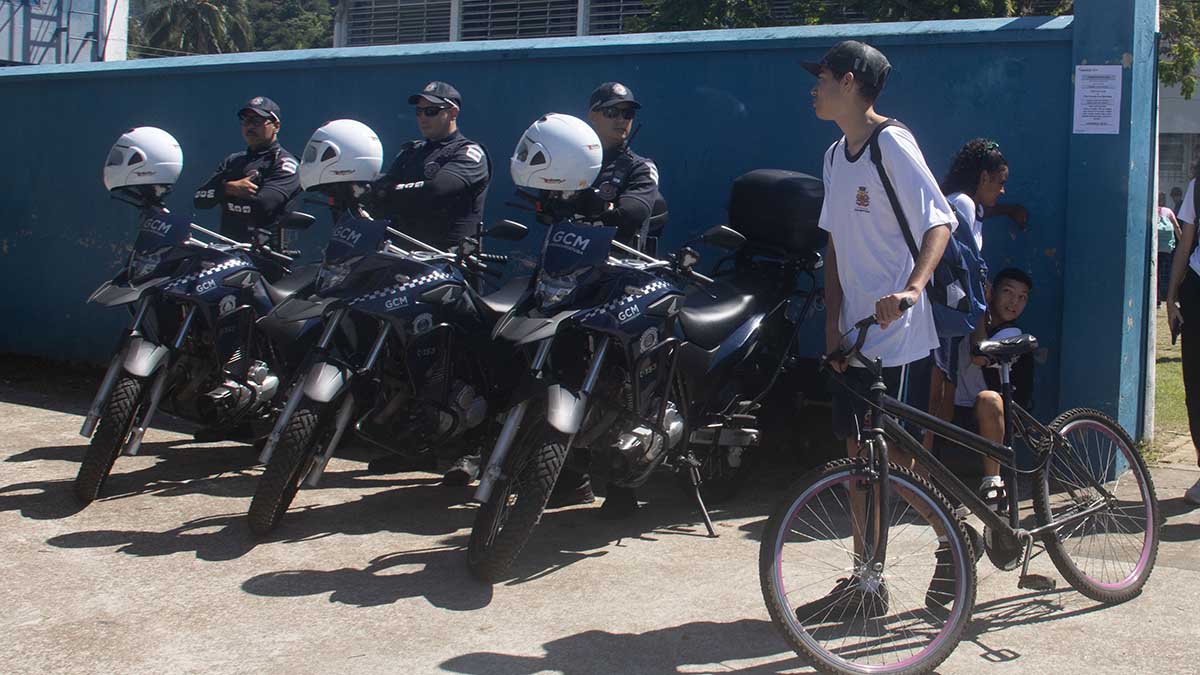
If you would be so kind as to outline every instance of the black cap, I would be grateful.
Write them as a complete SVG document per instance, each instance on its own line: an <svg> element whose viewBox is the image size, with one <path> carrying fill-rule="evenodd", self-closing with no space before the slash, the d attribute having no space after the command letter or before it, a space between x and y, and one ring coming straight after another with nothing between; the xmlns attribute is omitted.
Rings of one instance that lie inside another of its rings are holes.
<svg viewBox="0 0 1200 675"><path fill-rule="evenodd" d="M408 97L408 102L411 106L417 104L422 98L434 103L447 103L452 105L457 108L461 108L462 100L460 93L451 85L447 83L438 81L429 82L420 92L419 92Z"/></svg>
<svg viewBox="0 0 1200 675"><path fill-rule="evenodd" d="M880 51L864 43L852 40L847 40L837 44L827 52L819 63L801 62L802 67L815 76L819 76L821 68L825 67L836 73L852 73L861 81L872 84L878 89L882 88L891 69L890 63Z"/></svg>
<svg viewBox="0 0 1200 675"><path fill-rule="evenodd" d="M614 105L620 103L630 103L634 109L640 108L641 104L634 99L633 92L626 86L618 82L605 82L596 88L591 94L589 100L589 110L593 110Z"/></svg>
<svg viewBox="0 0 1200 675"><path fill-rule="evenodd" d="M281 121L280 108L275 102L268 98L260 96L256 96L248 101L245 105L240 108L238 112L239 116L244 111L249 110L260 116L271 120L277 123Z"/></svg>

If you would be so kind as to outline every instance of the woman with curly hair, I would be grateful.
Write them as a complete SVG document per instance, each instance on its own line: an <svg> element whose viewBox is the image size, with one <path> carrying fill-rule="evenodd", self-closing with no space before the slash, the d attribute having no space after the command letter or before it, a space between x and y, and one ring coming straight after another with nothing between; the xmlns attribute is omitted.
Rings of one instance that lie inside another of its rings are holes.
<svg viewBox="0 0 1200 675"><path fill-rule="evenodd" d="M978 249L983 250L983 221L985 212L991 215L1008 215L1023 228L1028 219L1025 209L1017 205L998 206L998 199L1004 192L1009 173L1008 163L996 142L990 139L978 138L965 143L955 155L941 186L960 223L959 227L968 226ZM962 338L943 339L935 354L936 368L932 369L930 394L930 412L947 421L954 419L958 379L964 366L962 355L965 347L967 358L966 366L970 366L970 344L964 345ZM985 457L981 495L994 508L1003 508L1006 496L997 461ZM989 337L993 328L991 307L970 339L973 343ZM926 447L933 447L933 436L928 432L925 437ZM995 435L988 423L987 436ZM959 405L975 406L972 402Z"/></svg>

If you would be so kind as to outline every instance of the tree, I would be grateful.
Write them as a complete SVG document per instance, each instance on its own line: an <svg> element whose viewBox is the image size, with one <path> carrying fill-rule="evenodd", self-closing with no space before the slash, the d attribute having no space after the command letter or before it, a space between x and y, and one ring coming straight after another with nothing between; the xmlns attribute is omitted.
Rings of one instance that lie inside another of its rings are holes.
<svg viewBox="0 0 1200 675"><path fill-rule="evenodd" d="M159 0L151 4L141 19L141 31L147 45L154 49L197 54L224 53L249 50L253 43L253 33L249 20L245 0Z"/></svg>
<svg viewBox="0 0 1200 675"><path fill-rule="evenodd" d="M771 9L769 0L645 0L651 11L647 17L629 19L626 24L630 32L699 30L760 27L771 25Z"/></svg>
<svg viewBox="0 0 1200 675"><path fill-rule="evenodd" d="M1162 0L1160 7L1160 23L1161 41L1159 55L1159 78L1162 83L1168 85L1179 85L1184 98L1189 99L1194 95L1196 88L1195 70L1198 57L1197 36L1200 29L1195 0Z"/></svg>
<svg viewBox="0 0 1200 675"><path fill-rule="evenodd" d="M670 31L848 22L903 21L1072 14L1074 0L793 0L788 11L772 10L771 3L760 0L645 0L651 11L633 30L650 31ZM1160 0L1160 28L1159 75L1162 85L1179 85L1184 99L1190 99L1195 92L1197 81L1194 73L1200 54L1200 18L1196 0Z"/></svg>
<svg viewBox="0 0 1200 675"><path fill-rule="evenodd" d="M254 51L305 49L331 47L333 30L331 9L328 0L249 0L249 17L254 29Z"/></svg>

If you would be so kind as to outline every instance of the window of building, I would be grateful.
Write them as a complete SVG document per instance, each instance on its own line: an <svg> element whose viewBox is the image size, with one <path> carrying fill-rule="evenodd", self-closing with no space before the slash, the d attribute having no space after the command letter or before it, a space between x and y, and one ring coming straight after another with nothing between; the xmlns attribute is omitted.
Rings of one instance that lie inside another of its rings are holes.
<svg viewBox="0 0 1200 675"><path fill-rule="evenodd" d="M461 40L468 40L570 36L576 35L578 0L462 0Z"/></svg>
<svg viewBox="0 0 1200 675"><path fill-rule="evenodd" d="M347 46L385 45L389 44L448 41L450 37L450 12L451 0L352 0L347 15Z"/></svg>

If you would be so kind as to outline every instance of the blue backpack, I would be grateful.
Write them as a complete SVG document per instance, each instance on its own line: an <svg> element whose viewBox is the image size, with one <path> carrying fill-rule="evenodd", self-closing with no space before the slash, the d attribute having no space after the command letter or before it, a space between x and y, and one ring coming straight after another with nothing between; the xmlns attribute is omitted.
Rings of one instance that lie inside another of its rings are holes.
<svg viewBox="0 0 1200 675"><path fill-rule="evenodd" d="M949 338L970 335L986 311L985 291L988 269L969 227L955 209L959 224L949 239L942 257L935 269L926 290L932 306L938 338ZM884 128L891 126L907 129L904 125L894 119L889 119L877 126L869 140L871 159L877 170L910 252L915 262L919 254L918 246L914 240L905 215L882 163L878 137Z"/></svg>

